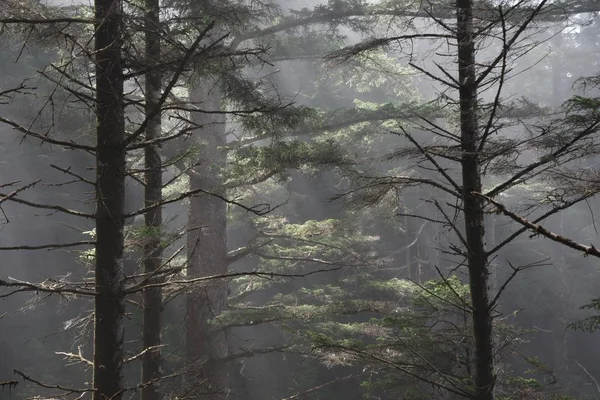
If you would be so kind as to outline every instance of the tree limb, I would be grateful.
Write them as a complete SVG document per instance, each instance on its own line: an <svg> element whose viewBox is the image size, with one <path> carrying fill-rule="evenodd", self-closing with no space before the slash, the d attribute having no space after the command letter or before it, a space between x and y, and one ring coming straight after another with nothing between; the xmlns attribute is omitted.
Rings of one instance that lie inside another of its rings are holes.
<svg viewBox="0 0 600 400"><path fill-rule="evenodd" d="M573 249L581 251L586 255L591 255L600 258L600 251L593 245L584 245L566 237L557 234L516 214L507 209L504 205L487 196L473 192L472 194L483 198L492 204L502 213L510 218L514 221L532 230L537 234L539 234Z"/></svg>

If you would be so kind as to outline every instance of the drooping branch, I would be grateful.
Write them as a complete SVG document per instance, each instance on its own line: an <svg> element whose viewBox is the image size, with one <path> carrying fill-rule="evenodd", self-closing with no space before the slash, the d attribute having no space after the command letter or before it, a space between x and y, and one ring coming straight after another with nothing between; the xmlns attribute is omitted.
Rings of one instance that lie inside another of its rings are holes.
<svg viewBox="0 0 600 400"><path fill-rule="evenodd" d="M546 219L552 215L556 214L577 204L583 201L586 201L593 195L586 193L557 207L551 209L542 215L530 222L537 223ZM488 256L489 256L497 252L502 248L513 241L517 237L528 229L526 226L522 226L522 227L512 234L503 240L493 248L488 251Z"/></svg>
<svg viewBox="0 0 600 400"><path fill-rule="evenodd" d="M94 392L94 389L87 389L69 388L54 384L49 384L45 383L33 378L18 370L14 370L14 373L18 375L25 380L47 389L53 389L62 391L68 394L83 394L91 392Z"/></svg>
<svg viewBox="0 0 600 400"><path fill-rule="evenodd" d="M94 218L94 215L78 211L65 208L61 206L38 203L18 198L13 195L17 194L13 192L8 194L0 193L0 199L11 201L16 203L25 205L34 208L43 209L47 210L60 212L66 214L92 219Z"/></svg>
<svg viewBox="0 0 600 400"><path fill-rule="evenodd" d="M516 222L530 229L536 233L573 249L581 251L586 255L591 255L600 258L600 251L593 245L584 245L564 236L555 233L543 227L542 225L536 224L524 218L509 210L502 204L487 196L483 195L480 193L472 193L475 195L483 198L493 205L503 214L507 216Z"/></svg>
<svg viewBox="0 0 600 400"><path fill-rule="evenodd" d="M8 125L12 127L17 131L23 133L27 137L32 137L39 140L43 143L52 144L70 149L74 149L83 150L92 153L94 153L96 149L92 146L85 145L70 141L65 141L51 138L47 136L31 130L14 121L0 116L0 122Z"/></svg>
<svg viewBox="0 0 600 400"><path fill-rule="evenodd" d="M377 16L384 17L396 17L429 18L440 21L455 18L454 4L441 2L436 4L429 2L416 2L417 7L413 8L390 7L385 5L381 7L376 5L367 7L362 4L350 7L344 10L326 9L320 7L311 13L298 17L294 16L270 27L256 29L239 35L232 41L232 47L236 47L244 41L258 38L306 26L336 22L340 24L351 19ZM541 14L535 13L536 19L541 21L545 20L552 21L571 15L585 13L598 12L600 8L596 2L584 1L578 1L567 4L554 4ZM489 13L495 11L496 6L493 2L477 1L474 8L477 12L476 18L486 20L495 17ZM536 7L521 7L518 13L513 13L513 18L519 20L535 11Z"/></svg>

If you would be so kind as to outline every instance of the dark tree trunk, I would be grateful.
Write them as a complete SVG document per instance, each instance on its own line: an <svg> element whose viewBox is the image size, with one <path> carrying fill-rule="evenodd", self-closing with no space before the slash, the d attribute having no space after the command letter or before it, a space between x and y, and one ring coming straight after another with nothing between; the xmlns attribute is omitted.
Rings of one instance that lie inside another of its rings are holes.
<svg viewBox="0 0 600 400"><path fill-rule="evenodd" d="M96 197L96 245L95 286L94 356L93 386L95 390L93 396L94 400L121 400L124 382L123 373L123 356L124 277L123 273L124 233L125 151L123 144L125 137L123 99L123 82L121 52L122 42L122 12L120 0L95 0L95 41L97 138L96 161L97 176Z"/></svg>
<svg viewBox="0 0 600 400"><path fill-rule="evenodd" d="M213 400L225 399L228 386L228 376L225 366L221 360L227 355L227 346L225 334L215 319L225 310L227 299L227 280L215 280L195 289L186 298L186 363L191 372L188 376L188 385L195 385L195 396ZM225 202L215 196L199 195L190 199L189 220L187 248L189 264L188 269L188 278L223 274L227 273L226 206ZM225 120L222 115L192 112L192 121L198 128L197 133L200 144L199 165L190 172L190 185L192 190L201 188L224 196L223 184L221 174L226 162L226 153L218 148L225 144ZM193 104L205 110L221 110L221 96L213 79L205 79L191 90L190 99Z"/></svg>
<svg viewBox="0 0 600 400"><path fill-rule="evenodd" d="M145 350L152 348L154 349L145 353L142 359L142 381L144 385L141 391L141 400L160 400L159 386L161 359L160 347L161 341L162 317L162 291L160 287L154 287L143 290L143 346ZM161 71L155 67L160 61L161 52L159 28L159 0L146 0L146 20L145 24L146 58L147 67L151 69L146 75L145 80L146 103L145 112L147 118L152 115L148 122L145 134L145 140L152 140L161 137L161 113L154 113L160 101L162 76ZM162 227L162 207L157 207L152 209L145 214L145 225L147 229L147 240L144 246L144 271L147 276L152 276L148 283L157 283L161 280L156 275L162 263L161 233ZM157 146L147 146L145 150L145 207L161 203L162 198L162 163Z"/></svg>
<svg viewBox="0 0 600 400"><path fill-rule="evenodd" d="M465 234L466 238L470 288L473 311L473 330L475 345L474 353L475 365L475 400L493 400L495 379L494 374L494 356L492 330L492 310L490 306L489 279L489 268L485 245L483 202L481 198L473 195L472 192L481 192L481 177L478 150L480 135L477 118L477 91L474 36L473 35L473 11L472 0L457 0L457 28L460 108L460 122L461 130L463 203L465 219Z"/></svg>

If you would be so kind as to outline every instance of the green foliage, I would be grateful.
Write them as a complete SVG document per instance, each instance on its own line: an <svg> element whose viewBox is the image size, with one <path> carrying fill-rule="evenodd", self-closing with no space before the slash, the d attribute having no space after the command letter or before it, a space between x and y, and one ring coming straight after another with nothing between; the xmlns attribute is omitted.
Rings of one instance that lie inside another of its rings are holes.
<svg viewBox="0 0 600 400"><path fill-rule="evenodd" d="M276 141L265 147L260 147L253 145L244 147L237 151L227 172L227 185L235 186L252 182L257 183L277 174L282 174L289 169L332 165L336 166L348 164L348 160L338 146L330 140L307 142L296 140L290 141Z"/></svg>
<svg viewBox="0 0 600 400"><path fill-rule="evenodd" d="M517 386L522 388L541 389L544 385L537 380L532 378L516 377L514 377L509 379L508 383L512 385Z"/></svg>
<svg viewBox="0 0 600 400"><path fill-rule="evenodd" d="M569 328L577 331L581 331L591 333L596 332L600 327L600 315L593 315L595 316L588 317L580 321L573 323L568 326ZM593 299L591 302L580 307L581 310L587 310L600 311L600 299Z"/></svg>

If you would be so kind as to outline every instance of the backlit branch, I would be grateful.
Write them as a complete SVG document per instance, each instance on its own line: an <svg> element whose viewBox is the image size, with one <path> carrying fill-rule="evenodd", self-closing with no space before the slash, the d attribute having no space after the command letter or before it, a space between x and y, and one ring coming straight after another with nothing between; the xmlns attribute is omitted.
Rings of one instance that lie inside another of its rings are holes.
<svg viewBox="0 0 600 400"><path fill-rule="evenodd" d="M290 274L258 271L248 272L235 272L224 274L207 276L186 280L173 280L166 282L154 283L143 285L135 285L125 290L127 294L135 293L152 287L163 287L179 285L180 286L190 286L214 280L225 279L247 276L255 276L257 277L271 280L277 278L287 279L302 278L319 273L336 271L343 267L335 267L333 268L314 270L309 272L296 274Z"/></svg>
<svg viewBox="0 0 600 400"><path fill-rule="evenodd" d="M95 296L95 292L72 287L69 287L66 283L60 282L55 282L52 284L36 284L11 278L9 278L11 281L0 279L0 287L15 288L10 293L0 294L0 298L5 298L20 292L33 292L53 294L67 294L89 296Z"/></svg>

